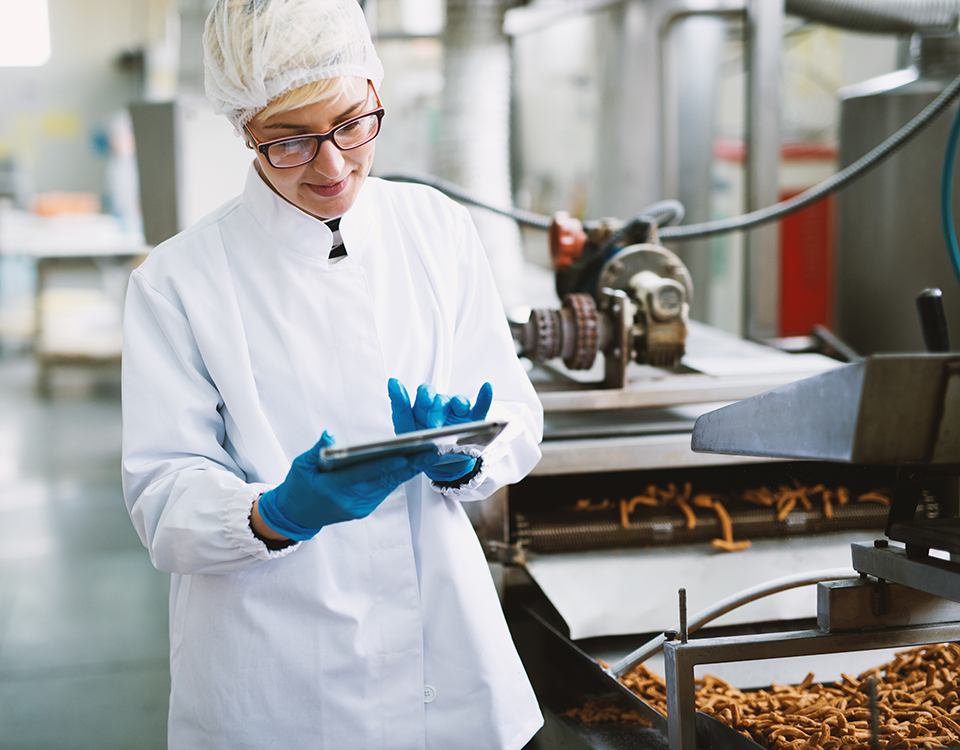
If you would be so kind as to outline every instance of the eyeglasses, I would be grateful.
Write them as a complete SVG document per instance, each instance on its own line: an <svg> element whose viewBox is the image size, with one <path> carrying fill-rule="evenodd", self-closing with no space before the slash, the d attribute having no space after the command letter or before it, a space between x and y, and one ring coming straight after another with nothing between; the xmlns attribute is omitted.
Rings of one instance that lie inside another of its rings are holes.
<svg viewBox="0 0 960 750"><path fill-rule="evenodd" d="M319 152L322 143L329 139L340 151L348 151L359 147L371 141L378 135L384 110L374 87L368 82L376 100L377 108L341 123L325 133L293 136L262 142L258 141L245 124L244 129L255 146L247 142L248 147L264 154L269 164L274 168L283 169L301 166L313 160Z"/></svg>

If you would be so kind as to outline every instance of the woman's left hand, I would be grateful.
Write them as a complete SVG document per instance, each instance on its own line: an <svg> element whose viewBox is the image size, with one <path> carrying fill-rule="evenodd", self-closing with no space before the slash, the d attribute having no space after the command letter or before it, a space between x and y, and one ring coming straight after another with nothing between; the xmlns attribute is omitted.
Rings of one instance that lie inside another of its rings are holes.
<svg viewBox="0 0 960 750"><path fill-rule="evenodd" d="M425 383L418 386L416 399L412 405L406 389L399 380L392 378L388 381L388 393L391 403L393 425L397 435L418 430L435 428L484 420L492 402L492 385L488 382L484 383L479 390L475 404L472 406L466 397L458 395L451 398L442 394L437 394L433 386ZM477 472L480 459L474 456L449 452L442 455L437 463L424 472L434 482L454 485Z"/></svg>
<svg viewBox="0 0 960 750"><path fill-rule="evenodd" d="M400 381L392 377L388 382L388 393L390 397L393 423L397 435L418 430L429 429L475 421L482 421L486 416L492 402L492 385L488 382L483 384L479 390L475 404L471 406L470 400L461 395L451 397L437 393L432 385L425 383L418 387L415 401L411 404L408 392Z"/></svg>

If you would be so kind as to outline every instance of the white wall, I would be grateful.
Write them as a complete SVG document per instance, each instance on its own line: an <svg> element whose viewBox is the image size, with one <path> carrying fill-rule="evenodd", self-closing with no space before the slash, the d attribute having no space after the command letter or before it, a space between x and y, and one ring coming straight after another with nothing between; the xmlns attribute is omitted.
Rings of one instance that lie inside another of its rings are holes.
<svg viewBox="0 0 960 750"><path fill-rule="evenodd" d="M121 71L115 62L122 52L149 46L163 35L167 0L48 0L51 30L51 60L41 67L0 68L0 157L12 156L21 162L29 191L87 191L102 194L105 189L106 160L98 150L94 139L105 127L112 115L140 96L140 77L135 73Z"/></svg>

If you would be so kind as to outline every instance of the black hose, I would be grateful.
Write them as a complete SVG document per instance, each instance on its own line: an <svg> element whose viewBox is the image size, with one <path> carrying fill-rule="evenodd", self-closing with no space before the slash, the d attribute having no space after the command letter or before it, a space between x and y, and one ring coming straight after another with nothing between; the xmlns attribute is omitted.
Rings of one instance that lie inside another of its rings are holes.
<svg viewBox="0 0 960 750"><path fill-rule="evenodd" d="M685 241L752 229L792 214L842 189L878 165L913 139L947 108L960 93L960 76L958 76L926 107L909 122L879 145L849 166L817 185L787 200L738 217L682 226L665 226L658 232L661 240ZM396 174L382 177L388 180L419 183L429 185L457 200L510 217L520 224L542 229L549 229L553 218L513 207L506 208L495 206L472 195L467 191L447 181L433 177ZM670 203L663 200L645 209L635 218L650 217L653 209Z"/></svg>
<svg viewBox="0 0 960 750"><path fill-rule="evenodd" d="M800 210L843 188L875 167L909 142L946 109L960 93L960 76L958 76L923 110L903 127L861 158L828 179L790 199L739 217L684 226L663 228L660 232L660 238L680 241L708 237L725 233L750 229L777 220Z"/></svg>
<svg viewBox="0 0 960 750"><path fill-rule="evenodd" d="M383 179L392 181L416 183L428 185L453 198L463 203L473 205L513 219L519 224L542 229L549 229L553 218L514 207L504 207L496 206L476 197L464 189L448 181L435 177L399 173L389 175L376 175Z"/></svg>
<svg viewBox="0 0 960 750"><path fill-rule="evenodd" d="M918 31L948 33L955 32L957 28L957 18L960 8L959 0L785 0L786 13L838 28L864 32L891 34L909 34Z"/></svg>
<svg viewBox="0 0 960 750"><path fill-rule="evenodd" d="M684 219L685 211L683 204L676 200L667 199L655 203L648 206L641 211L638 218L645 218L653 221L660 227L678 224Z"/></svg>

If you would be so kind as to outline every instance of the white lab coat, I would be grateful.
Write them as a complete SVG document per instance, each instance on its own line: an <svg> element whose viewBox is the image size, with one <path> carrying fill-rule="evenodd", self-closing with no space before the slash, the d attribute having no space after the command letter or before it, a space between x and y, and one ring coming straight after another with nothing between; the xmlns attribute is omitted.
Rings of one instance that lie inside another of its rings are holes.
<svg viewBox="0 0 960 750"><path fill-rule="evenodd" d="M459 501L479 499L521 478L538 462L543 410L518 360L484 254L466 210L431 189L368 179L339 227L349 255L337 264L327 262L332 237L328 227L276 196L251 168L244 194L156 249L131 277L126 304L123 361L123 482L129 514L156 567L172 574L170 605L171 675L169 746L178 750L224 748L462 750L522 747L542 724L539 709L510 637L481 548ZM490 418L510 420L508 428L486 451L481 477L458 495L441 495L423 475L398 488L369 518L324 527L314 539L274 552L253 537L248 520L254 498L283 480L293 458L314 445L325 428L341 443L392 436L387 378L398 377L411 390L428 381L440 392L474 397L484 380L494 385Z"/></svg>

